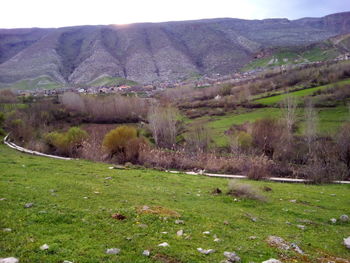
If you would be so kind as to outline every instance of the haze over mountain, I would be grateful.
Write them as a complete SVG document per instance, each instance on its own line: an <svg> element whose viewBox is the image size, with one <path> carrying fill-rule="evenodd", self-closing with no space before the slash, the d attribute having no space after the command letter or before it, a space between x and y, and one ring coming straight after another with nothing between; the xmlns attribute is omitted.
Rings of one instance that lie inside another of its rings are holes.
<svg viewBox="0 0 350 263"><path fill-rule="evenodd" d="M29 29L0 29L0 86L8 86L16 82L28 79L43 79L47 82L53 82L65 85L71 85L89 83L103 76L119 77L143 83L149 83L155 81L170 81L200 74L227 74L239 69L251 61L256 53L265 48L303 46L320 42L332 37L343 34L350 33L350 12L329 15L321 18L306 18L295 20L281 19L247 20L228 18L178 22L130 24L132 25L81 26L52 29L33 28Z"/></svg>

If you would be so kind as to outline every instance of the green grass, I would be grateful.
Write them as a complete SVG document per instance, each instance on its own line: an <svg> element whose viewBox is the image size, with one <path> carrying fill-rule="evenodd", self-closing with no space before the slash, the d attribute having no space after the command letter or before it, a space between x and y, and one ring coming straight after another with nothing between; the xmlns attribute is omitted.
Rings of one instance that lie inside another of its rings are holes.
<svg viewBox="0 0 350 263"><path fill-rule="evenodd" d="M326 85L296 91L278 95L265 98L258 99L253 102L258 103L270 106L279 104L281 101L289 95L295 96L299 102L301 102L303 97L309 96L313 94L314 92L331 87L335 85L337 85L341 86L350 84L350 79L346 79L338 82Z"/></svg>
<svg viewBox="0 0 350 263"><path fill-rule="evenodd" d="M114 86L125 85L137 85L137 82L129 80L123 78L115 77L101 77L89 83L90 86L109 86L116 85Z"/></svg>
<svg viewBox="0 0 350 263"><path fill-rule="evenodd" d="M261 262L270 258L279 258L280 251L266 244L265 239L270 235L280 236L290 242L295 242L305 251L310 262L324 253L344 258L350 258L350 252L342 244L342 239L350 235L350 223L329 224L329 219L344 214L350 214L349 185L334 185L318 186L244 181L257 187L267 186L273 189L265 194L268 200L266 203L247 199L239 199L236 203L231 196L224 195L215 196L209 193L217 186L226 192L228 180L180 174L171 174L150 170L109 170L107 164L95 163L79 160L65 161L27 155L16 152L4 146L0 146L0 198L7 198L0 202L1 213L0 228L11 228L13 232L3 232L0 236L0 257L16 256L22 262L60 262L67 260L78 262L158 262L151 258L140 255L144 249L151 249L151 255L162 254L178 260L173 262L219 262L224 259L223 251L235 251L242 258L242 262ZM178 212L186 224L177 226L174 218L157 215L143 215L136 212L135 207L144 205L164 207ZM216 253L209 255L203 255L196 251L198 247L216 249ZM115 247L122 249L119 255L105 255L105 249ZM111 215L117 212L128 217L123 221L114 220ZM297 228L296 224L304 224L299 220L310 220L313 224L307 224L304 231ZM176 236L176 231L183 229L188 238ZM51 247L48 251L42 251L38 248L46 243ZM171 247L161 248L156 245L167 241ZM23 208L24 204L30 202L35 203L32 208ZM258 218L257 222L252 222L248 214ZM294 252L283 253L291 257L297 256ZM202 231L211 231L209 236L202 235ZM212 242L216 234L221 242ZM140 228L139 224L147 224L148 228ZM256 236L256 240L250 240L249 236ZM289 202L295 198L296 203ZM226 219L230 224L224 225ZM110 180L103 179L110 176ZM163 230L169 234L162 234ZM297 262L303 262L301 258Z"/></svg>
<svg viewBox="0 0 350 263"><path fill-rule="evenodd" d="M19 81L8 86L8 88L13 89L20 90L37 89L58 89L63 87L63 84L61 84L51 80L49 77L43 76L45 77L41 77L33 79L27 79Z"/></svg>

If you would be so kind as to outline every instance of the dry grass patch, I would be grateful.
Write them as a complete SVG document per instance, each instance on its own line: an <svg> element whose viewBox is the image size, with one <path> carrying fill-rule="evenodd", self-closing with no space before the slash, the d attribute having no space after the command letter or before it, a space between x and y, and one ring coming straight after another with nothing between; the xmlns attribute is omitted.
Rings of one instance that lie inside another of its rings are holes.
<svg viewBox="0 0 350 263"><path fill-rule="evenodd" d="M237 182L236 180L230 180L228 184L228 194L233 196L256 200L264 202L266 201L266 197L263 195L261 193L258 189L249 184Z"/></svg>

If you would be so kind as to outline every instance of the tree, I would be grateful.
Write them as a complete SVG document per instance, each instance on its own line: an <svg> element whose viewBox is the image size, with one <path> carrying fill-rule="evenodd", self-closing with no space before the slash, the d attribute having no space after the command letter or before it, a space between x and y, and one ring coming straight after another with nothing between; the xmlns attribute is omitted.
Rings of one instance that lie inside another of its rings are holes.
<svg viewBox="0 0 350 263"><path fill-rule="evenodd" d="M210 132L207 127L201 124L197 125L195 125L191 131L187 134L185 138L187 145L188 146L190 150L197 152L203 152L207 150L208 150L211 140L211 136Z"/></svg>
<svg viewBox="0 0 350 263"><path fill-rule="evenodd" d="M317 114L311 100L307 102L307 105L305 109L305 122L306 120L305 126L305 130L306 142L308 146L308 152L310 156L312 153L312 146L315 141L317 138L317 133L316 135L317 129L317 121L318 123Z"/></svg>
<svg viewBox="0 0 350 263"><path fill-rule="evenodd" d="M295 125L296 119L296 113L297 103L296 98L290 95L287 95L283 101L282 100L281 108L283 117L286 125L286 129L288 142L290 142L290 140L292 136L293 130L293 126Z"/></svg>
<svg viewBox="0 0 350 263"><path fill-rule="evenodd" d="M170 106L162 107L158 105L155 105L150 108L148 115L149 129L151 130L156 146L162 147L171 148L175 146L176 142L176 135L177 137L179 127L178 126L179 114L178 109Z"/></svg>
<svg viewBox="0 0 350 263"><path fill-rule="evenodd" d="M340 160L346 165L347 171L347 175L349 178L350 174L350 123L345 123L341 128L338 134L336 139L338 151L339 152Z"/></svg>

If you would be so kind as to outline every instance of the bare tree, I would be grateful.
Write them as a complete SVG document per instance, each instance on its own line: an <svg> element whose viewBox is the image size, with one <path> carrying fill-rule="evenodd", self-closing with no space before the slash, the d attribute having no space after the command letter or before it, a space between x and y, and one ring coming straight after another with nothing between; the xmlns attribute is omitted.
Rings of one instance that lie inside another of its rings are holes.
<svg viewBox="0 0 350 263"><path fill-rule="evenodd" d="M312 100L308 101L306 106L305 109L305 122L306 120L305 127L305 132L306 140L308 147L308 152L310 156L312 153L312 146L317 137L317 125L318 121L317 114L314 108L312 101L310 101Z"/></svg>
<svg viewBox="0 0 350 263"><path fill-rule="evenodd" d="M175 146L176 142L176 137L178 133L178 126L179 114L178 109L170 106L162 107L158 105L155 105L150 108L148 116L149 126L154 138L156 145L162 147L170 148Z"/></svg>
<svg viewBox="0 0 350 263"><path fill-rule="evenodd" d="M288 94L282 102L281 107L284 120L286 125L286 129L289 136L291 136L293 132L293 127L296 121L296 116L297 102L295 97Z"/></svg>
<svg viewBox="0 0 350 263"><path fill-rule="evenodd" d="M203 152L207 150L208 150L211 140L211 136L210 132L208 128L202 124L198 124L193 127L193 128L185 137L187 145L191 151L199 152Z"/></svg>

